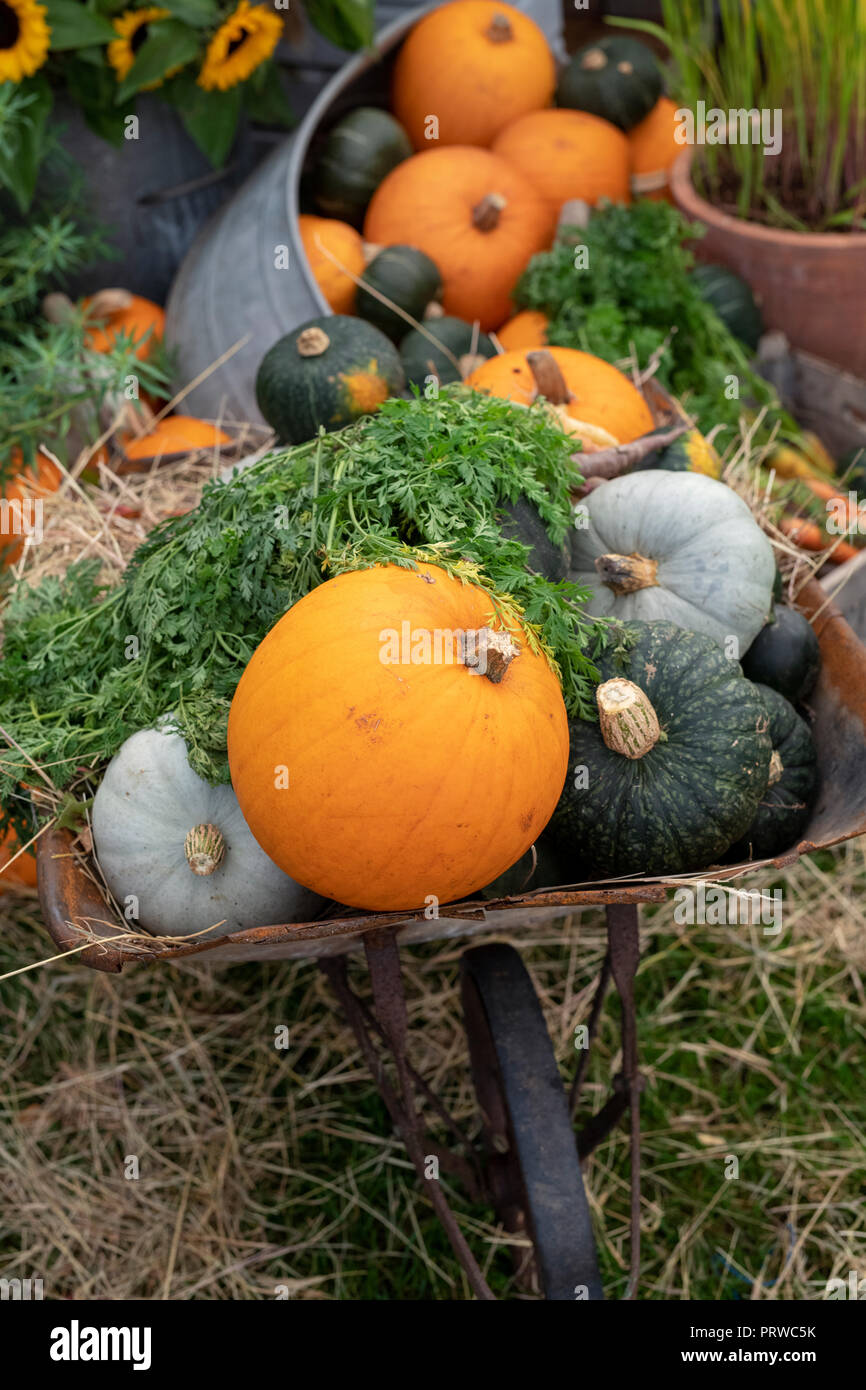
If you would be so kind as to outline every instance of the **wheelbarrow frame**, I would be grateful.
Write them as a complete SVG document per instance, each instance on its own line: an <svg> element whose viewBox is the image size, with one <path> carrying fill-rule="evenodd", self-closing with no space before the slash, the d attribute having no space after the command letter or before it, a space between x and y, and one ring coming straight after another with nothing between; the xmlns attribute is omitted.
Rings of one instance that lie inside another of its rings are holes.
<svg viewBox="0 0 866 1390"><path fill-rule="evenodd" d="M811 702L820 773L818 796L804 839L775 859L709 868L698 875L565 886L486 902L467 901L447 906L439 919L428 912L354 914L346 910L316 922L256 927L208 942L159 939L129 932L70 831L50 827L37 841L39 895L46 927L60 951L75 951L90 968L116 973L128 965L201 956L212 962L317 956L358 1040L359 1046L421 1180L431 1154L474 1195L491 1194L490 1176L480 1169L469 1140L407 1059L406 1000L399 969L399 946L413 942L501 929L531 933L533 927L574 910L603 905L607 913L609 946L591 1015L591 1032L597 1022L609 978L614 978L622 1002L623 1068L606 1105L576 1136L574 1167L629 1110L631 1137L631 1264L628 1296L635 1296L639 1263L640 1083L635 1018L634 979L638 963L638 904L665 902L672 883L731 880L752 869L784 869L803 855L866 833L866 649L819 583L811 580L798 595L798 605L813 622L822 651L822 671ZM477 1298L494 1297L438 1181L426 1183L432 1202ZM456 1154L424 1139L416 1101L419 1095L432 1107L464 1152ZM372 981L373 1010L349 988L345 954L364 949ZM587 1066L584 1052L571 1088L572 1112ZM553 1275L544 1271L546 1251L536 1245L536 1262L549 1285ZM464 1003L474 965L464 963ZM593 1251L582 1251L583 1268L592 1267ZM472 1051L473 1037L470 1004L467 1014ZM396 1081L387 1074L385 1058L389 1057ZM601 1296L595 1286L586 1295Z"/></svg>

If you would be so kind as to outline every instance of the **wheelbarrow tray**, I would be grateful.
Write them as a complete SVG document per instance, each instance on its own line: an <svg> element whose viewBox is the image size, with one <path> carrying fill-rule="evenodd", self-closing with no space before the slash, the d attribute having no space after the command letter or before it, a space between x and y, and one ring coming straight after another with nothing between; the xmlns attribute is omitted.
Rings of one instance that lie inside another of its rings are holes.
<svg viewBox="0 0 866 1390"><path fill-rule="evenodd" d="M440 917L431 919L424 911L401 913L363 913L346 909L340 915L306 923L264 925L205 941L158 940L130 930L102 888L88 856L75 847L73 833L52 827L37 842L39 896L45 923L60 952L77 949L84 965L116 973L129 963L165 961L195 955L222 963L336 955L362 947L367 932L399 925L398 941L408 944L444 937L466 936L498 927L505 931L541 926L570 911L592 906L664 901L671 884L703 879L729 880L758 867L787 867L803 855L866 833L866 647L818 582L810 581L799 594L798 605L813 622L821 646L822 670L811 703L820 777L816 804L802 840L774 859L708 867L702 872L668 878L634 878L564 886L488 901L468 900L446 906Z"/></svg>

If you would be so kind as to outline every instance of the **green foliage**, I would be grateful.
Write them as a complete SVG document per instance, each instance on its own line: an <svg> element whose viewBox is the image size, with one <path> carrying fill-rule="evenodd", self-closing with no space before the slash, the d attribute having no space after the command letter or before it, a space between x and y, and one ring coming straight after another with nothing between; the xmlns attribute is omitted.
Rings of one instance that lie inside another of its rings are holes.
<svg viewBox="0 0 866 1390"><path fill-rule="evenodd" d="M697 0L661 0L664 27L648 21L610 20L651 32L670 49L677 99L694 111L699 100L726 113L732 110L781 111L785 154L765 158L762 141L702 145L693 170L697 185L707 198L740 216L797 231L866 228L866 7L858 0Z"/></svg>
<svg viewBox="0 0 866 1390"><path fill-rule="evenodd" d="M695 232L672 206L662 201L641 200L630 206L611 205L597 209L585 229L567 229L567 234L588 249L588 269L576 269L574 245L562 239L550 249L535 256L517 286L516 300L523 307L544 311L551 318L547 333L550 344L580 349L620 365L633 356L643 369L652 357L659 356L658 380L684 403L704 431L719 423L736 429L743 404L768 407L778 420L781 416L774 390L752 370L743 348L701 296L689 277L694 259L684 243ZM726 379L735 374L739 380L741 399L726 398ZM786 427L797 428L785 417Z"/></svg>
<svg viewBox="0 0 866 1390"><path fill-rule="evenodd" d="M21 212L26 211L32 201L38 172L51 144L47 123L53 100L50 86L41 74L37 74L17 85L7 81L0 84L0 188L8 189Z"/></svg>
<svg viewBox="0 0 866 1390"><path fill-rule="evenodd" d="M569 489L580 476L570 454L574 445L541 412L449 387L437 401L390 399L375 416L295 448L270 454L226 483L210 483L195 511L162 523L138 549L119 586L100 595L93 563L74 565L65 579L17 588L6 609L4 660L0 668L0 724L34 760L47 766L58 788L71 783L81 765L95 767L111 757L126 737L171 711L189 745L193 767L212 782L227 781L226 722L233 691L258 642L295 601L336 572L388 561L406 566L424 558L485 587L496 610L516 618L530 644L553 653L569 710L591 716L595 658L603 642L604 626L583 618L584 590L565 581L555 585L525 569L528 547L502 538L497 512L502 503L524 496L535 504L553 540L561 540L571 522ZM15 783L22 779L20 756L11 748L3 758L0 797L7 808L14 804Z"/></svg>
<svg viewBox="0 0 866 1390"><path fill-rule="evenodd" d="M97 355L86 351L87 329L83 312L75 309L64 323L50 323L39 314L40 301L45 292L62 286L67 276L89 261L111 254L100 233L84 226L69 213L77 194L77 183L73 180L60 207L42 209L24 222L9 226L0 234L0 484L9 476L13 448L20 448L27 463L43 443L68 462L68 436L73 424L78 437L92 442L102 433L99 410L108 393L121 390L128 375L135 374L141 389L157 391L169 380L165 356L159 349L145 362L138 360L132 339L120 335L111 352Z"/></svg>

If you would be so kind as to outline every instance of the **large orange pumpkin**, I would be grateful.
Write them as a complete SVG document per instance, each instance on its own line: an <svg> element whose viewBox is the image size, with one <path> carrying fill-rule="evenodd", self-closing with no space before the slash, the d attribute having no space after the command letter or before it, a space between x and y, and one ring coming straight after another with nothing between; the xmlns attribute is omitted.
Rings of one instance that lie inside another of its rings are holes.
<svg viewBox="0 0 866 1390"><path fill-rule="evenodd" d="M510 6L491 0L457 0L433 10L415 25L398 54L394 72L393 109L417 150L429 148L431 144L489 146L497 132L520 114L550 105L556 81L554 61L544 35L532 19Z"/></svg>
<svg viewBox="0 0 866 1390"><path fill-rule="evenodd" d="M567 717L558 681L544 655L533 652L519 634L494 631L490 597L435 567L424 564L417 571L388 565L344 574L316 588L291 608L258 646L236 689L227 726L231 779L247 824L266 853L297 881L344 904L374 910L400 910L453 901L488 883L527 850L549 820L563 785L568 755ZM486 659L486 674L468 668L480 655Z"/></svg>
<svg viewBox="0 0 866 1390"><path fill-rule="evenodd" d="M353 314L355 307L357 285L350 275L361 276L366 265L362 239L354 228L338 220L303 214L298 217L298 225L305 253L315 279L330 308L337 314Z"/></svg>
<svg viewBox="0 0 866 1390"><path fill-rule="evenodd" d="M640 392L616 367L590 354L568 348L553 347L539 350L506 352L483 363L467 378L467 385L527 406L541 396L557 409L564 427L578 436L587 451L632 441L655 428L653 417Z"/></svg>
<svg viewBox="0 0 866 1390"><path fill-rule="evenodd" d="M121 290L103 290L81 302L91 321L86 337L86 346L94 351L103 353L112 352L119 334L131 338L139 344L135 355L141 360L147 359L164 336L165 311L150 299Z"/></svg>
<svg viewBox="0 0 866 1390"><path fill-rule="evenodd" d="M365 224L366 241L382 245L411 244L427 254L438 267L443 279L444 312L469 322L478 319L484 332L499 325L510 313L510 294L531 256L549 244L551 230L548 216L531 184L519 171L488 151L469 148L432 149L402 162L385 179L370 202Z"/></svg>
<svg viewBox="0 0 866 1390"><path fill-rule="evenodd" d="M653 200L666 200L673 202L668 183L668 170L685 148L675 140L677 103L662 95L651 112L628 133L631 175L631 189L633 196L646 196Z"/></svg>
<svg viewBox="0 0 866 1390"><path fill-rule="evenodd" d="M628 139L617 127L597 116L581 111L560 109L534 112L523 116L503 129L493 142L492 150L520 170L535 187L546 204L552 232L556 225L562 205L568 200L580 199L594 206L602 197L621 204L630 202Z"/></svg>
<svg viewBox="0 0 866 1390"><path fill-rule="evenodd" d="M547 346L546 330L549 320L543 312L535 310L523 310L510 319L497 330L496 336L504 351L526 350Z"/></svg>
<svg viewBox="0 0 866 1390"><path fill-rule="evenodd" d="M42 500L57 490L62 480L61 472L48 456L38 450L34 463L24 467L22 451L16 445L11 452L11 467L16 470L3 488L3 505L0 520L0 565L7 566L15 563L23 550L27 529L34 532L35 518L29 510L33 503Z"/></svg>
<svg viewBox="0 0 866 1390"><path fill-rule="evenodd" d="M37 883L36 858L30 849L17 857L13 863L9 864L20 848L20 843L14 831L10 828L0 842L0 891L17 886L35 887Z"/></svg>

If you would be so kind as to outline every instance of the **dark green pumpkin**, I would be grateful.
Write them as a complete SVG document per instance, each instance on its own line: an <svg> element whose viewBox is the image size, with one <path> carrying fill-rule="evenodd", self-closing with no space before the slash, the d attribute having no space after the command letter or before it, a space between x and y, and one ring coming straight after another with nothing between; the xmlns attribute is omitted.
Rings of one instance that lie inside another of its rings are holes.
<svg viewBox="0 0 866 1390"><path fill-rule="evenodd" d="M813 628L807 619L795 609L777 603L774 609L772 620L761 629L742 658L742 669L748 679L771 687L795 705L807 698L816 683L821 663L819 644Z"/></svg>
<svg viewBox="0 0 866 1390"><path fill-rule="evenodd" d="M722 465L717 453L698 430L690 430L665 448L655 450L634 466L631 471L662 469L668 471L687 471L701 473L716 479L720 478ZM660 434L667 432L668 427L664 426L651 433Z"/></svg>
<svg viewBox="0 0 866 1390"><path fill-rule="evenodd" d="M316 164L313 176L314 197L317 207L324 215L342 220L360 227L368 204L378 186L396 165L412 155L413 151L408 135L398 121L386 111L371 107L359 107L342 118L329 133Z"/></svg>
<svg viewBox="0 0 866 1390"><path fill-rule="evenodd" d="M647 116L661 96L663 83L661 70L653 52L638 40L627 37L606 37L579 49L561 75L557 90L558 105L588 112L603 118L627 132Z"/></svg>
<svg viewBox="0 0 866 1390"><path fill-rule="evenodd" d="M769 686L756 684L755 688L764 702L769 720L769 732L773 748L769 784L761 800L754 818L743 836L729 848L726 858L731 863L770 858L782 854L795 845L807 823L814 800L818 779L816 750L809 727L785 698Z"/></svg>
<svg viewBox="0 0 866 1390"><path fill-rule="evenodd" d="M632 682L650 699L662 736L640 757L628 757L607 745L599 723L571 719L569 765L565 786L547 832L561 857L569 883L634 874L654 876L700 869L716 861L751 823L768 780L771 750L766 711L758 691L712 639L662 622L616 624L608 650L596 661L603 683L617 678Z"/></svg>
<svg viewBox="0 0 866 1390"><path fill-rule="evenodd" d="M711 306L733 335L754 351L763 332L763 323L760 311L751 289L748 283L724 266L713 264L703 264L696 267L691 273L692 282L703 300Z"/></svg>
<svg viewBox="0 0 866 1390"><path fill-rule="evenodd" d="M473 325L455 317L445 316L424 321L425 332L415 329L410 330L400 342L400 353L408 383L417 385L423 390L429 376L436 376L440 385L461 380L461 374L449 357L430 340L429 334L458 360L473 351ZM488 358L496 356L496 350L488 335L478 332L474 351L479 357Z"/></svg>
<svg viewBox="0 0 866 1390"><path fill-rule="evenodd" d="M400 342L411 327L406 319L382 302L373 291L385 297L418 322L422 319L428 304L439 299L443 289L441 276L435 264L425 253L411 246L395 245L381 250L367 266L362 277L364 282L357 291L356 313L383 331L395 342Z"/></svg>
<svg viewBox="0 0 866 1390"><path fill-rule="evenodd" d="M564 543L558 546L552 541L538 509L525 497L519 497L516 502L504 504L502 508L503 516L501 530L504 537L517 540L531 548L526 567L554 583L567 579L571 551Z"/></svg>
<svg viewBox="0 0 866 1390"><path fill-rule="evenodd" d="M504 897L517 897L538 889L557 887L564 882L562 867L557 854L551 845L541 838L534 847L529 850L514 864L481 890L482 896L487 900Z"/></svg>
<svg viewBox="0 0 866 1390"><path fill-rule="evenodd" d="M328 431L338 429L374 410L386 398L403 390L404 377L399 355L390 340L377 328L355 317L332 315L312 319L276 342L261 361L256 378L256 398L262 414L283 443L296 444L314 437L322 426Z"/></svg>

